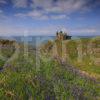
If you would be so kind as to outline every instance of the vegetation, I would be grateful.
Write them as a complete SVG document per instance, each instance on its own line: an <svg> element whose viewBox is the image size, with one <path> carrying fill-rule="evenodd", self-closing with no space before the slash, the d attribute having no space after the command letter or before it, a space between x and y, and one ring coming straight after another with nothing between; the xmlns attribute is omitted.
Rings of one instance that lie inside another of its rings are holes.
<svg viewBox="0 0 100 100"><path fill-rule="evenodd" d="M98 46L99 46L100 39L96 39L92 41L92 45L89 44L91 40L87 39L81 39L81 42L78 44L81 44L82 47L79 49L82 49L82 54L81 52L82 58L80 62L79 59L80 61L80 57L78 60L79 55L78 54L79 51L77 49L78 42L77 44L76 41L70 41L67 45L67 47L66 45L69 55L69 62L76 67L81 70L89 73L91 77L92 76L96 78L96 79L100 80L100 61L97 62L99 63L95 63L97 60L98 59L100 58L100 49ZM96 50L98 50L99 48L99 51Z"/></svg>
<svg viewBox="0 0 100 100"><path fill-rule="evenodd" d="M36 60L36 52L33 47L29 47L27 52L24 51L24 47L23 44L19 44L20 46L20 51L18 54L17 58L7 63L8 67L7 67L1 72L0 73L0 99L3 100L17 100L15 99L22 100L77 100L75 99L82 100L98 100L100 99L100 95L99 84L96 83L88 79L88 80L83 78L79 76L74 73L69 72L65 67L55 59L50 59L51 51L50 51L53 47L53 43L55 42L49 41L48 44L50 45L44 45L41 49L41 56L39 56L40 65L36 66L37 61ZM73 52L72 56L70 51L70 56L73 60L71 61L74 62L75 61L77 53L75 53L75 57ZM61 45L59 40L59 43L56 41L59 45L60 47ZM74 41L70 42L74 45ZM75 49L72 45L72 50ZM6 53L8 52L8 54L9 54L8 50ZM13 51L11 55L14 53ZM71 49L70 45L69 46ZM45 49L48 48L50 49Z"/></svg>
<svg viewBox="0 0 100 100"><path fill-rule="evenodd" d="M92 76L99 80L100 80L100 59L99 61L100 55L100 46L99 48L100 44L99 46L100 40L100 38L96 38L91 41L91 39L87 39L75 40L68 40L64 41L58 40L54 40L56 41L52 43L56 45L56 47L55 51L58 53L55 55L63 59L67 62L68 62L75 67L90 74L90 76ZM48 51L53 52L52 49L55 49L53 48ZM44 45L44 47L46 51L46 47ZM50 48L50 43L48 45ZM53 54L52 52L51 54Z"/></svg>

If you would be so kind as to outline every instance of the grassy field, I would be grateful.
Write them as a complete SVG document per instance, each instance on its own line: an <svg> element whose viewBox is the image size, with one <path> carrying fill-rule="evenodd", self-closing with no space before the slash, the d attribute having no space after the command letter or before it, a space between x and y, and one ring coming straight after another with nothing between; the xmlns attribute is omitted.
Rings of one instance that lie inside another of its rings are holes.
<svg viewBox="0 0 100 100"><path fill-rule="evenodd" d="M52 55L54 51L55 56L58 56L63 59L67 62L68 62L72 65L78 69L79 69L86 72L87 73L91 76L95 77L96 79L100 80L100 38L95 38L94 40L93 38L91 42L91 39L87 39L73 40L60 41L60 40L50 41L44 46L44 50L46 53L45 49L46 51L46 47L47 49L47 54L49 50L49 54L53 56L54 55ZM51 50L55 47L51 45L56 45L56 46L55 50ZM52 49L48 49L51 47L52 47Z"/></svg>
<svg viewBox="0 0 100 100"><path fill-rule="evenodd" d="M88 80L81 77L72 73L65 69L65 67L63 66L55 60L51 59L49 59L51 50L47 54L45 51L45 56L43 51L46 50L46 51L50 50L51 47L52 49L52 44L53 43L49 42L50 47L47 44L45 49L42 49L41 55L38 60L40 61L40 64L37 64L40 66L36 66L36 50L35 52L34 48L30 47L27 52L24 52L24 48L22 44L20 44L20 48L19 50L18 57L12 61L8 63L8 65L3 72L0 72L0 100L78 100L99 100L100 98L100 94L99 85L88 79ZM70 61L74 62L76 56L72 56L74 53L71 55L72 59L74 59ZM28 53L29 56L27 56L27 53ZM11 56L13 53L9 55ZM49 54L49 58L48 56Z"/></svg>
<svg viewBox="0 0 100 100"><path fill-rule="evenodd" d="M76 41L70 41L67 45L67 47L66 45L68 51L67 51L69 54L69 62L73 65L79 69L88 73L92 76L99 80L100 80L100 39L96 38L98 39L96 39L92 41L92 45L90 47L90 44L89 44L91 40L87 39L82 39L80 45L81 43L81 48L78 48L82 50L81 54L79 55L83 55L81 56L83 57L78 59L78 51L76 47L77 47L77 45ZM98 59L98 63L97 61Z"/></svg>

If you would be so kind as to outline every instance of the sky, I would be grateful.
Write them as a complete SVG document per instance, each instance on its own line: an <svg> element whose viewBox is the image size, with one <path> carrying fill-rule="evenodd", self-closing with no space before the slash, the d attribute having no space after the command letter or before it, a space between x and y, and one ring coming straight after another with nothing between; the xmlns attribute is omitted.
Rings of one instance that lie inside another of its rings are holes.
<svg viewBox="0 0 100 100"><path fill-rule="evenodd" d="M44 36L48 36L55 35L57 31L59 31L61 30L68 33L69 35L78 36L96 35L100 35L100 0L0 0L0 35L9 36L31 35L36 36L40 35Z"/></svg>

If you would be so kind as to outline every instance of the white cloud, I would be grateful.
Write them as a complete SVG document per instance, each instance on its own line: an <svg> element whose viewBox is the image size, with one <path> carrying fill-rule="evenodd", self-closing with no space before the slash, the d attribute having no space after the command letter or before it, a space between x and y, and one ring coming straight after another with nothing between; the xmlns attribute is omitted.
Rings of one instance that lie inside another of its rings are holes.
<svg viewBox="0 0 100 100"><path fill-rule="evenodd" d="M36 11L35 10L33 11L28 13L27 16L34 17L32 18L37 17L41 17L42 16L42 12Z"/></svg>
<svg viewBox="0 0 100 100"><path fill-rule="evenodd" d="M8 36L12 36L16 35L14 36L19 35L19 36L22 35L26 34L29 35L38 35L36 36L41 35L48 35L46 36L51 35L55 35L56 31L62 29L62 26L60 25L55 26L53 25L49 26L51 25L48 26L38 27L33 28L35 27L28 27L26 28L22 26L15 26L3 25L5 26L1 25L0 26L0 35Z"/></svg>
<svg viewBox="0 0 100 100"><path fill-rule="evenodd" d="M5 0L0 0L0 4L7 4L7 1Z"/></svg>
<svg viewBox="0 0 100 100"><path fill-rule="evenodd" d="M83 35L87 36L88 35L100 35L99 31L100 33L100 29L98 28L75 28L77 29L72 29L69 31L73 34L71 35Z"/></svg>
<svg viewBox="0 0 100 100"><path fill-rule="evenodd" d="M7 36L14 35L12 36L17 35L23 35L27 33L27 35L38 35L36 36L41 35L48 35L46 36L51 35L55 35L56 33L56 31L61 31L61 30L65 32L68 32L69 35L84 35L82 36L87 35L85 36L90 35L100 35L100 29L98 28L78 28L74 29L66 28L65 26L59 25L55 25L57 26L53 25L38 27L28 27L26 28L22 26L15 26L3 25L5 26L1 25L0 26L0 35L4 35Z"/></svg>
<svg viewBox="0 0 100 100"><path fill-rule="evenodd" d="M48 20L50 18L48 16L44 15L43 15L38 19L43 20Z"/></svg>
<svg viewBox="0 0 100 100"><path fill-rule="evenodd" d="M31 7L40 7L45 8L52 7L53 0L32 0L33 2L33 6Z"/></svg>
<svg viewBox="0 0 100 100"><path fill-rule="evenodd" d="M86 29L82 28L80 29L76 29L71 32L73 32L77 33L75 32L80 33L94 33L98 32L98 30L93 28L84 28Z"/></svg>
<svg viewBox="0 0 100 100"><path fill-rule="evenodd" d="M12 0L14 7L19 7L19 8L21 7L26 8L24 7L29 7L33 8L33 10L38 8L36 7L42 8L42 10L44 10L46 12L51 13L49 12L56 13L64 13L68 14L75 11L80 10L82 10L88 8L89 9L89 7L87 7L87 4L92 0L57 0L56 2L53 0L32 0L28 1L30 0ZM29 2L31 1L32 1L33 2ZM1 0L3 1L5 0Z"/></svg>
<svg viewBox="0 0 100 100"><path fill-rule="evenodd" d="M90 0L57 0L55 3L54 0L29 0L32 1L33 2L28 2L30 1L28 0L12 0L14 7L20 8L20 7L24 8L29 7L33 10L25 14L26 13L22 14L24 13L19 13L15 14L15 16L24 17L30 17L34 19L44 20L49 19L60 19L67 18L67 19L69 18L68 15L76 11L89 11L89 7L87 7L87 3L88 4ZM31 7L29 4L31 3ZM40 8L42 9L37 9Z"/></svg>
<svg viewBox="0 0 100 100"><path fill-rule="evenodd" d="M33 11L32 11L26 14L26 17L30 17L34 19L42 20L46 20L50 18L47 16L47 15L40 11L35 10Z"/></svg>
<svg viewBox="0 0 100 100"><path fill-rule="evenodd" d="M0 24L0 35L6 35L4 36L8 35L6 36L11 35L15 35L13 34L17 35L15 34L21 35L20 34L20 33L25 31L25 29L15 27L11 26L6 26L8 25L2 26L4 25L1 26ZM18 33L19 33L19 34L18 34Z"/></svg>
<svg viewBox="0 0 100 100"><path fill-rule="evenodd" d="M34 10L35 11L31 11L27 13L19 13L15 14L16 17L20 17L24 18L27 17L25 18L30 17L34 19L46 19L47 16L46 16L41 12Z"/></svg>
<svg viewBox="0 0 100 100"><path fill-rule="evenodd" d="M22 13L18 13L13 16L18 17L19 17L23 18L27 16L26 15Z"/></svg>
<svg viewBox="0 0 100 100"><path fill-rule="evenodd" d="M79 10L86 9L87 4L86 6L86 4L91 0L58 0L55 2L52 0L33 0L33 8L40 7L44 9L44 10L48 12L59 13L64 13L68 14L75 11Z"/></svg>
<svg viewBox="0 0 100 100"><path fill-rule="evenodd" d="M31 11L27 13L19 13L15 14L16 17L20 17L25 18L26 17L30 17L34 19L42 20L55 19L53 20L62 19L66 19L64 18L69 19L69 17L64 14L52 15L45 14L44 12L36 10L33 11Z"/></svg>
<svg viewBox="0 0 100 100"><path fill-rule="evenodd" d="M63 14L61 15L55 15L53 16L52 14L51 19L55 19L55 20L59 19L63 19L68 18L66 19L70 18Z"/></svg>
<svg viewBox="0 0 100 100"><path fill-rule="evenodd" d="M52 12L56 13L54 12L58 13L63 11L64 10L60 7L53 7L49 8L46 8L45 11L49 13L54 13Z"/></svg>
<svg viewBox="0 0 100 100"><path fill-rule="evenodd" d="M54 13L65 14L67 15L71 13L76 11L80 11L84 10L86 13L86 11L90 11L89 8L90 7L86 5L92 0L57 0L55 3L54 0L11 0L14 7L20 8L24 8L29 7L34 9L32 10L36 10L37 8L38 7L43 9L40 9L46 13ZM0 0L1 5L2 4L6 4L7 2L7 0ZM98 4L100 4L100 3L96 2Z"/></svg>
<svg viewBox="0 0 100 100"><path fill-rule="evenodd" d="M26 8L28 5L28 0L12 0L13 6L19 8Z"/></svg>

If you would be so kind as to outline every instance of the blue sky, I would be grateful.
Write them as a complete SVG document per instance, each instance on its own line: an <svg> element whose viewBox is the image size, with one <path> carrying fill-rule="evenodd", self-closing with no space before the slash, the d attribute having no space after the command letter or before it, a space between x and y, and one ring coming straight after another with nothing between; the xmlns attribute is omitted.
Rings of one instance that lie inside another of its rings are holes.
<svg viewBox="0 0 100 100"><path fill-rule="evenodd" d="M69 33L69 35L100 35L100 0L0 0L0 35L4 35L8 36L13 35L22 35L26 34L29 35L55 35L56 31L60 31L61 30Z"/></svg>

